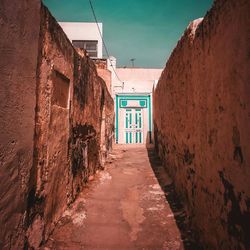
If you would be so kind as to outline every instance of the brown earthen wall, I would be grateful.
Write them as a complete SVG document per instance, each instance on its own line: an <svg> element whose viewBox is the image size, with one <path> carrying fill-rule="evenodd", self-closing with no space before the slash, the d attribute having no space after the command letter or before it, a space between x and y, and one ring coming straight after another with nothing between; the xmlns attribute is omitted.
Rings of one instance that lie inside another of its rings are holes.
<svg viewBox="0 0 250 250"><path fill-rule="evenodd" d="M154 93L154 119L156 147L166 167L174 180L177 191L184 199L191 218L192 227L196 230L196 236L207 249L246 249L250 247L250 165L250 71L250 14L250 2L246 0L216 0L210 12L202 20L197 20L190 24L168 61Z"/></svg>
<svg viewBox="0 0 250 250"><path fill-rule="evenodd" d="M72 201L71 192L71 185L72 181L68 156L68 144L70 133L70 111L69 107L72 94L72 87L74 79L74 58L76 53L65 35L55 20L50 14L47 9L42 6L41 11L40 35L39 40L39 53L37 61L37 86L36 115L35 121L36 125L34 143L34 164L30 181L28 205L27 211L28 219L27 243L31 247L38 248L42 240L46 239L69 202Z"/></svg>
<svg viewBox="0 0 250 250"><path fill-rule="evenodd" d="M35 124L34 120L35 116L36 88L36 72L38 48L38 43L40 16L40 0L15 1L0 0L0 31L1 35L0 44L0 74L1 78L0 89L0 181L0 249L22 249L24 241L27 199L30 172L33 162L33 141Z"/></svg>
<svg viewBox="0 0 250 250"><path fill-rule="evenodd" d="M105 69L97 68L98 75L105 81L107 88L110 94L111 94L111 71L107 69Z"/></svg>
<svg viewBox="0 0 250 250"><path fill-rule="evenodd" d="M113 100L108 91L104 80L98 76L95 65L92 60L87 57L82 57L77 56L75 59L75 64L79 66L75 68L75 78L73 88L73 92L71 124L71 136L70 151L71 167L74 180L74 192L81 192L83 179L86 182L89 176L93 176L97 169L103 168L103 167L107 154L112 148L112 142L108 143L108 146L106 146L110 136L113 141L113 131L112 129L114 116L113 107ZM107 131L108 129L107 136L103 136Z"/></svg>
<svg viewBox="0 0 250 250"><path fill-rule="evenodd" d="M110 94L111 95L112 95L111 72L107 67L108 61L107 59L94 59L94 62L96 66L98 75L103 79L106 84L108 90Z"/></svg>
<svg viewBox="0 0 250 250"><path fill-rule="evenodd" d="M30 188L30 201L28 210L29 228L27 232L28 244L32 247L38 248L42 241L46 240L63 212L69 204L73 202L88 180L98 169L102 168L106 158L104 152L108 152L112 146L106 148L106 137L101 140L101 132L113 124L112 119L102 126L102 117L105 121L105 110L112 110L111 117L113 116L113 101L107 90L105 82L98 76L94 63L86 55L84 51L76 51L56 21L45 7L41 8L40 52L38 62L37 105L35 147L35 162L33 170L33 182ZM113 131L109 129L108 135L113 139Z"/></svg>
<svg viewBox="0 0 250 250"><path fill-rule="evenodd" d="M8 249L39 248L39 245L47 239L66 207L73 202L88 180L89 176L94 175L97 169L102 168L108 153L111 149L113 137L113 101L107 89L104 81L98 76L94 63L86 56L85 52L76 51L56 21L45 7L41 5L40 1L15 1L0 1L0 22L1 32L5 38L0 41L1 58L0 63L0 70L2 82L0 96L1 112L1 159L0 176L2 180L0 187L0 219L1 223L0 238L0 249Z"/></svg>

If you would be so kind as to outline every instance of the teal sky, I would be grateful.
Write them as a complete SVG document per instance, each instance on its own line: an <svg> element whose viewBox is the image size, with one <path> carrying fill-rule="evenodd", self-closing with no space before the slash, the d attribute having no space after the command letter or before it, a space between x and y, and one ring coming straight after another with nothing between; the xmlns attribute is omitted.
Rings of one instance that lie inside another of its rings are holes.
<svg viewBox="0 0 250 250"><path fill-rule="evenodd" d="M212 5L213 0L119 0L92 0L92 1L98 21L103 23L104 39L108 48L109 54L115 56L119 66L131 66L130 58L135 58L135 67L146 67L159 68L164 67L165 63L190 21L205 15ZM91 11L88 0L43 0L44 3L58 21L71 21L94 22L94 18Z"/></svg>

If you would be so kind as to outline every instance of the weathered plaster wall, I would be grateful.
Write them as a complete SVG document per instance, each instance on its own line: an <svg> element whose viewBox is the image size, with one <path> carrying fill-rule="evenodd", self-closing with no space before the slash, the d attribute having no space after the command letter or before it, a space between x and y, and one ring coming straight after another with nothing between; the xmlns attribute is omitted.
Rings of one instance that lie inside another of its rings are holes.
<svg viewBox="0 0 250 250"><path fill-rule="evenodd" d="M74 94L72 102L71 144L71 166L74 179L74 192L80 192L83 180L86 181L91 176L93 176L98 168L102 168L104 163L105 157L102 157L112 148L112 140L110 143L109 138L113 138L113 121L114 117L113 105L113 101L107 89L105 82L97 74L96 68L92 60L85 56L81 58L79 57L75 57L76 63L81 70L75 69ZM105 133L107 133L104 138Z"/></svg>
<svg viewBox="0 0 250 250"><path fill-rule="evenodd" d="M103 79L106 84L108 90L110 94L112 94L111 77L111 71L110 71L107 69L105 69L97 68L97 72L99 76Z"/></svg>
<svg viewBox="0 0 250 250"><path fill-rule="evenodd" d="M28 186L29 178L33 160L33 141L35 124L34 120L35 116L36 67L37 63L38 43L40 16L40 1L36 0L20 1L15 0L11 1L5 0L0 0L0 31L1 35L0 44L0 74L1 78L0 91L0 177L0 249L22 249L24 238L24 224L26 216L25 210L26 210Z"/></svg>
<svg viewBox="0 0 250 250"><path fill-rule="evenodd" d="M182 195L185 200L193 226L196 230L199 239L207 249L246 249L250 247L250 183L250 132L250 59L249 55L250 49L250 2L246 0L216 0L210 12L202 20L197 20L190 24L167 63L154 94L154 120L156 147L166 167L173 178L178 192Z"/></svg>
<svg viewBox="0 0 250 250"><path fill-rule="evenodd" d="M85 52L75 50L59 25L51 15L46 8L42 7L41 12L40 52L38 60L37 111L36 117L35 160L30 188L28 213L29 221L29 228L27 232L27 241L29 246L37 248L47 238L65 209L76 197L91 176L95 174L96 170L102 168L108 152L112 146L113 130L109 128L113 123L113 101L107 90L105 82L98 76L94 63L86 56ZM107 137L101 138L101 133L107 133Z"/></svg>
<svg viewBox="0 0 250 250"><path fill-rule="evenodd" d="M37 67L37 93L36 114L35 147L34 164L30 181L28 206L27 210L28 214L27 230L27 241L30 246L37 248L43 239L47 238L54 225L68 204L72 199L70 195L71 190L70 186L72 181L70 167L68 156L68 144L70 132L70 111L69 107L72 94L72 87L74 79L74 60L76 53L65 35L55 20L50 14L47 9L42 6L41 11L41 19L39 45L39 53Z"/></svg>
<svg viewBox="0 0 250 250"><path fill-rule="evenodd" d="M2 181L0 185L0 220L1 224L0 237L0 249L8 249L39 248L40 244L47 239L64 210L76 197L91 176L95 174L96 170L102 168L108 153L111 149L113 138L113 101L107 89L104 81L98 76L94 63L86 56L85 52L75 50L61 28L45 7L41 5L40 1L14 1L10 3L6 1L0 1L0 22L1 32L4 36L0 43L1 58L0 63L0 70L2 82L0 95L1 137L0 157L1 161L0 177Z"/></svg>
<svg viewBox="0 0 250 250"><path fill-rule="evenodd" d="M112 91L111 76L111 71L107 69L107 63L109 63L110 62L106 59L94 59L94 60L97 70L98 75L103 79L106 84L108 90L110 94L111 95L112 95Z"/></svg>

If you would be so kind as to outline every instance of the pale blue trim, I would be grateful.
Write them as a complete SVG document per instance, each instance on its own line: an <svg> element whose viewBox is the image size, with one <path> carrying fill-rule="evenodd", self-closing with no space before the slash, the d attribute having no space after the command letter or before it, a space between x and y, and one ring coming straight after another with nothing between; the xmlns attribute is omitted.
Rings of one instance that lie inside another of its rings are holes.
<svg viewBox="0 0 250 250"><path fill-rule="evenodd" d="M151 100L151 96L150 94L140 95L121 94L117 94L116 97L116 126L115 130L116 138L116 143L118 143L119 139L118 137L119 133L119 123L118 125L119 117L119 108L123 108L124 107L120 107L120 102L122 99L129 100L146 100L147 106L141 107L139 108L147 108L148 110L149 118L148 123L149 121L149 141L151 144L152 140L152 119ZM126 108L125 106L124 108Z"/></svg>
<svg viewBox="0 0 250 250"><path fill-rule="evenodd" d="M128 104L125 106L122 105L123 100L124 101L135 100L142 101L146 101L146 105L144 106L136 107L139 108L147 108L148 106L148 100L147 96L146 98L139 98L141 99L137 98L127 98L123 96L124 97L119 97L119 107L122 108L128 108L131 106L127 106Z"/></svg>
<svg viewBox="0 0 250 250"><path fill-rule="evenodd" d="M116 138L116 143L118 143L118 133L119 135L118 130L118 112L119 114L118 109L118 97L116 94L116 126L115 130Z"/></svg>
<svg viewBox="0 0 250 250"><path fill-rule="evenodd" d="M148 96L149 102L149 142L152 143L152 121L151 112L152 114L151 109L151 96L150 95Z"/></svg>

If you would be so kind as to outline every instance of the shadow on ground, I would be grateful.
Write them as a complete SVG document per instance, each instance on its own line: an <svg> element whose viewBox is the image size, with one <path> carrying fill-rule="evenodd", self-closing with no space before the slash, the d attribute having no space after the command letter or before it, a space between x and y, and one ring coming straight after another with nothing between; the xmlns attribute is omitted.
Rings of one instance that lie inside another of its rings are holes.
<svg viewBox="0 0 250 250"><path fill-rule="evenodd" d="M190 230L188 217L185 210L183 206L180 198L175 191L174 182L170 179L157 154L154 148L150 145L148 145L147 148L149 161L156 177L161 187L165 194L165 197L170 206L173 213L177 225L180 231L184 247L184 249L189 250L200 250L204 249L195 241L194 233Z"/></svg>

